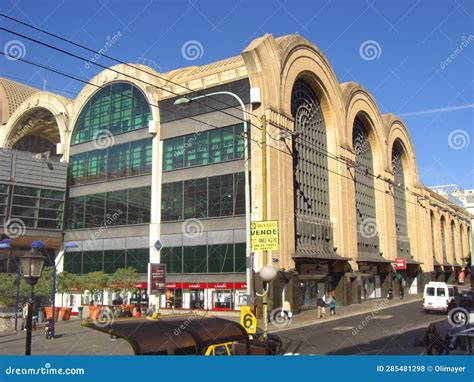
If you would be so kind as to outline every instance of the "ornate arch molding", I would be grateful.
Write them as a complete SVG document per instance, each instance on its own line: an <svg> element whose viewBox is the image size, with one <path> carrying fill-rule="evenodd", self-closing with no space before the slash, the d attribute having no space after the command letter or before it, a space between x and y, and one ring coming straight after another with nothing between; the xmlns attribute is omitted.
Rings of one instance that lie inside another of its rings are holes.
<svg viewBox="0 0 474 382"><path fill-rule="evenodd" d="M71 109L70 127L67 139L68 148L71 145L72 133L81 112L83 108L94 94L102 88L117 82L126 82L141 90L149 103L157 105L159 97L160 90L143 82L143 81L154 84L160 87L164 87L163 81L157 79L153 74L160 74L147 66L134 64L132 67L122 64L118 64L110 68L123 74L119 74L109 69L106 69L99 73L89 81L91 83L85 85L77 96ZM159 123L159 112L158 107L152 106L150 107L152 114L154 123ZM150 75L139 70L137 68L150 72Z"/></svg>
<svg viewBox="0 0 474 382"><path fill-rule="evenodd" d="M58 142L64 144L66 141L66 133L68 129L69 119L68 106L71 101L64 97L48 92L38 92L26 99L15 111L9 119L4 130L5 131L4 135L0 138L0 146L8 147L14 144L13 140L17 139L18 134L22 134L28 135L28 132L19 132L24 127L19 125L21 121L36 111L45 110L51 113L55 119L60 140Z"/></svg>
<svg viewBox="0 0 474 382"><path fill-rule="evenodd" d="M387 138L386 153L387 162L386 167L393 174L392 161L392 151L395 144L399 144L403 153L402 158L402 163L404 170L405 182L408 187L419 187L419 179L418 170L415 153L412 141L410 137L407 129L403 122L399 118L392 114L386 114L382 116L385 126Z"/></svg>
<svg viewBox="0 0 474 382"><path fill-rule="evenodd" d="M356 83L353 82L341 84L342 94L344 105L346 112L346 119L345 123L347 140L346 145L350 146L353 153L352 140L353 142L353 128L356 118L360 120L366 129L371 146L374 162L374 169L377 174L381 174L386 168L387 159L386 140L386 136L383 121L378 107L370 93L364 88Z"/></svg>

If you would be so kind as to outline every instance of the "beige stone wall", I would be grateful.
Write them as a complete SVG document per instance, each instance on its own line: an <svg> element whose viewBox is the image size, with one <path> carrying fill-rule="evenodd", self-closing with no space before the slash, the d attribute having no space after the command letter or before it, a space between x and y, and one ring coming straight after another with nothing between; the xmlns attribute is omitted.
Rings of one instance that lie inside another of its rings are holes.
<svg viewBox="0 0 474 382"><path fill-rule="evenodd" d="M368 128L374 160L376 217L379 228L380 250L387 259L393 260L396 256L396 244L393 187L390 183L394 179L391 158L392 146L399 141L403 149L403 164L406 181L408 232L414 259L423 263L421 268L428 273L433 270L430 218L430 210L435 214L435 249L437 262L442 262L440 222L441 214L445 215L447 223L447 246L448 260L452 260L449 229L451 220L455 221L456 237L460 238L460 227L463 226L463 240L457 240L456 247L457 259L460 263L461 244L466 257L470 251L470 238L468 230L470 217L467 213L449 204L446 200L423 187L419 181L416 158L408 130L400 118L392 114L381 114L374 99L367 90L355 83L339 83L329 62L319 49L301 36L293 35L276 38L266 35L255 40L238 56L200 67L185 68L159 75L165 79L157 78L158 74L148 67L119 65L103 71L90 80L93 85L86 85L74 100L68 100L50 93L39 92L27 99L15 112L1 132L0 145L6 145L18 119L34 107L44 107L55 115L63 147L64 159L68 159L71 134L82 107L98 88L116 81L131 82L142 90L150 103L157 105L159 100L194 90L199 90L249 77L251 87L260 88L261 103L253 105L249 112L252 140L261 141L261 117L265 115L268 121L267 154L267 202L268 218L280 221L280 249L268 255L280 261L274 267L288 269L294 268L293 256L295 252L293 173L291 138L285 133L294 129L291 113L291 92L296 79L304 79L319 97L327 129L328 151L333 158L328 158L331 220L334 227L334 244L339 255L353 258L352 268L357 270L357 232L355 212L355 190L352 178L354 169L345 162L355 160L352 144L352 131L355 118L360 118ZM251 209L252 220L260 220L262 212L262 152L259 144L252 142L251 163L252 204ZM153 119L158 126L158 133L155 138L159 140L159 113L157 107L152 107ZM257 257L255 270L270 260ZM159 168L159 155L154 155L155 168ZM154 151L159 150L158 141L154 146ZM154 182L159 183L159 177L154 177ZM157 206L155 213L160 214Z"/></svg>

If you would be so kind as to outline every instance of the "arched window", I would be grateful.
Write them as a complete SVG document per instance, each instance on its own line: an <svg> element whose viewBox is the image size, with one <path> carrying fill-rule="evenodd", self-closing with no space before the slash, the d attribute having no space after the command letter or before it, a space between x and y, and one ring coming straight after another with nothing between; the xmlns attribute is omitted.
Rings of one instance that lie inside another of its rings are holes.
<svg viewBox="0 0 474 382"><path fill-rule="evenodd" d="M294 141L293 151L296 237L296 245L297 253L304 253L308 251L313 254L323 251L333 253L333 240L332 225L330 221L329 191L327 153L327 143L326 128L323 114L320 103L316 95L306 82L298 79L293 86L291 103L292 115L295 121L295 132L300 134Z"/></svg>
<svg viewBox="0 0 474 382"><path fill-rule="evenodd" d="M358 248L359 259L363 255L371 255L379 253L379 243L378 228L376 220L376 211L375 200L373 158L370 140L366 128L360 120L356 119L353 126L353 146L355 154L355 196Z"/></svg>
<svg viewBox="0 0 474 382"><path fill-rule="evenodd" d="M433 259L436 259L436 249L435 242L436 244L435 237L435 220L433 211L430 211L430 219L431 229L432 253Z"/></svg>
<svg viewBox="0 0 474 382"><path fill-rule="evenodd" d="M72 139L72 144L84 143L104 134L113 135L137 129L143 128L148 126L148 122L151 118L151 113L149 105L143 93L136 87L128 83L118 82L98 90L85 105L82 110L74 128Z"/></svg>
<svg viewBox="0 0 474 382"><path fill-rule="evenodd" d="M448 263L447 261L447 257L446 238L446 234L445 229L446 231L445 223L445 219L443 215L440 220L441 236L442 251L443 255L443 259L444 263Z"/></svg>
<svg viewBox="0 0 474 382"><path fill-rule="evenodd" d="M82 109L75 126L72 138L72 145L92 141L90 145L86 150L82 149L70 157L69 176L69 185L83 184L150 173L152 162L152 140L150 138L115 144L113 135L147 127L151 116L151 110L145 97L139 89L128 83L119 82L105 87L95 93Z"/></svg>
<svg viewBox="0 0 474 382"><path fill-rule="evenodd" d="M456 249L455 230L455 224L453 220L451 223L451 236L452 254L453 264L456 264Z"/></svg>
<svg viewBox="0 0 474 382"><path fill-rule="evenodd" d="M396 233L397 243L397 255L400 257L407 257L410 253L410 242L408 237L407 214L405 190L405 177L403 165L403 158L404 152L400 142L396 141L393 146L392 151L392 167L394 175L394 194L395 216Z"/></svg>

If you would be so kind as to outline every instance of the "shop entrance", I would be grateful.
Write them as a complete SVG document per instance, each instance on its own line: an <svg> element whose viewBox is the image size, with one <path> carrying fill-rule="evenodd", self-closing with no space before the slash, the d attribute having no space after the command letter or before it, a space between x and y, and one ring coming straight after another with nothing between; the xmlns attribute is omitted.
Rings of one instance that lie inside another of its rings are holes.
<svg viewBox="0 0 474 382"><path fill-rule="evenodd" d="M232 290L228 289L224 289L222 290L215 290L212 292L213 308L215 310L231 310L232 308Z"/></svg>
<svg viewBox="0 0 474 382"><path fill-rule="evenodd" d="M193 309L204 309L204 303L205 305L204 298L204 294L205 290L203 289L193 289L195 290L190 290L190 308Z"/></svg>

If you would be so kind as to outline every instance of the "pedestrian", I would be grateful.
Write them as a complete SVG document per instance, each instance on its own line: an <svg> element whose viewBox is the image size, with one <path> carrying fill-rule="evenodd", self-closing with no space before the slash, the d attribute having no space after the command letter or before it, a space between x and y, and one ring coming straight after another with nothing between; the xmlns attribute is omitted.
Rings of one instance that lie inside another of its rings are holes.
<svg viewBox="0 0 474 382"><path fill-rule="evenodd" d="M135 313L135 317L138 318L142 317L141 316L141 309L139 308L137 308Z"/></svg>
<svg viewBox="0 0 474 382"><path fill-rule="evenodd" d="M22 308L22 318L21 329L24 331L26 331L28 312L28 305L29 304L25 303Z"/></svg>
<svg viewBox="0 0 474 382"><path fill-rule="evenodd" d="M333 295L331 298L329 305L330 307L330 314L331 316L336 315L336 308L337 304L336 297Z"/></svg>

